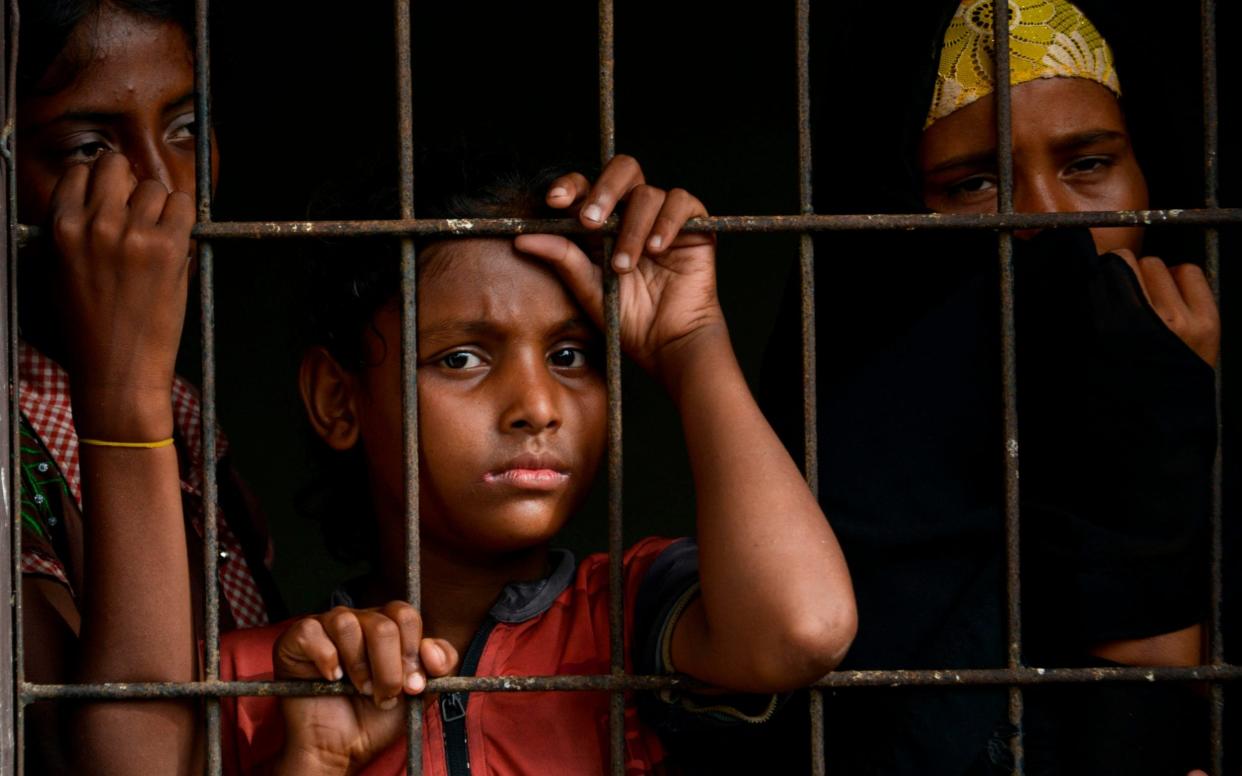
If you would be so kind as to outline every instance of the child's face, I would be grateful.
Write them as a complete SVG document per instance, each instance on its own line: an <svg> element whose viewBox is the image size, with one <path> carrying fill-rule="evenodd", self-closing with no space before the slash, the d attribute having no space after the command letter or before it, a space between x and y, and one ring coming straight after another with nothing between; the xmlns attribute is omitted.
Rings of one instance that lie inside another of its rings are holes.
<svg viewBox="0 0 1242 776"><path fill-rule="evenodd" d="M105 150L125 154L137 179L154 178L171 190L195 193L195 139L193 58L184 33L178 25L135 16L104 4L99 12L83 20L73 32L64 51L32 93L23 99L18 109L18 178L21 218L28 223L44 223L54 187L71 165L93 162ZM56 84L59 88L45 94L46 84ZM76 64L78 72L61 85Z"/></svg>
<svg viewBox="0 0 1242 776"><path fill-rule="evenodd" d="M1145 180L1134 155L1121 108L1115 96L1100 84L1081 78L1049 78L1024 83L1012 89L1014 208L1017 212L1061 212L1147 209L1148 195ZM997 208L994 101L989 95L937 121L923 133L919 147L925 204L933 211L951 213L995 212ZM1092 228L1092 235L1100 253L1124 247L1137 253L1141 252L1142 228Z"/></svg>
<svg viewBox="0 0 1242 776"><path fill-rule="evenodd" d="M456 558L485 557L536 547L550 540L587 495L605 445L606 390L596 360L597 332L559 280L545 266L517 255L510 241L481 239L441 243L421 274L418 297L420 472L420 505L424 543L449 550ZM380 520L402 520L400 314L393 304L377 313L375 332L368 335L369 364L359 382L358 419Z"/></svg>

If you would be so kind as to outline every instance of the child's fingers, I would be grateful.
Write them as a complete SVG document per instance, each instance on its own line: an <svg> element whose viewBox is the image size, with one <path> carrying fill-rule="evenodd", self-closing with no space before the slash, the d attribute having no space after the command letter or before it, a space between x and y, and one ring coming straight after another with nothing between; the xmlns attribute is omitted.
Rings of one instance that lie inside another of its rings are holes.
<svg viewBox="0 0 1242 776"><path fill-rule="evenodd" d="M603 299L602 270L594 264L576 244L562 236L542 234L516 236L514 244L517 250L542 260L551 265L573 293L583 308L598 326L603 327Z"/></svg>
<svg viewBox="0 0 1242 776"><path fill-rule="evenodd" d="M396 622L380 612L363 612L358 616L364 636L371 677L373 699L378 707L385 710L395 707L403 690L405 675L401 639L401 631Z"/></svg>
<svg viewBox="0 0 1242 776"><path fill-rule="evenodd" d="M579 212L579 221L589 227L598 227L611 215L617 203L624 199L633 189L646 182L641 167L633 157L626 155L617 155L610 160L585 198L583 207Z"/></svg>
<svg viewBox="0 0 1242 776"><path fill-rule="evenodd" d="M636 266L637 260L643 253L645 242L664 204L666 197L664 190L643 184L636 187L631 193L617 238L612 258L613 269L619 273L628 272Z"/></svg>
<svg viewBox="0 0 1242 776"><path fill-rule="evenodd" d="M178 232L188 232L196 222L196 209L193 197L185 192L175 191L168 195L159 219L160 225Z"/></svg>
<svg viewBox="0 0 1242 776"><path fill-rule="evenodd" d="M403 663L403 690L411 694L418 694L426 687L426 679L419 655L423 629L420 614L406 601L394 601L383 607L382 613L397 624L400 634L401 651Z"/></svg>
<svg viewBox="0 0 1242 776"><path fill-rule="evenodd" d="M160 220L170 193L163 183L153 179L140 181L129 197L129 207L131 220L137 223L146 224L155 224Z"/></svg>
<svg viewBox="0 0 1242 776"><path fill-rule="evenodd" d="M305 618L294 624L280 639L277 645L276 678L307 679L321 678L332 681L340 680L344 675L338 656L337 649L319 621L313 618Z"/></svg>
<svg viewBox="0 0 1242 776"><path fill-rule="evenodd" d="M655 222L650 236L647 241L646 249L649 254L658 255L673 247L675 241L678 247L689 247L695 245L703 245L712 242L713 236L709 233L679 234L682 228L689 219L708 215L705 207L699 199L685 190L677 188L670 191L664 201L663 206Z"/></svg>
<svg viewBox="0 0 1242 776"><path fill-rule="evenodd" d="M98 214L118 214L126 208L131 194L138 184L129 161L124 155L117 153L106 153L95 162L89 179L86 200L88 210Z"/></svg>
<svg viewBox="0 0 1242 776"><path fill-rule="evenodd" d="M356 689L363 694L371 696L373 689L370 666L362 629L357 613L353 610L338 606L320 618L326 633L335 645L345 672Z"/></svg>
<svg viewBox="0 0 1242 776"><path fill-rule="evenodd" d="M80 210L84 208L91 170L89 166L81 164L77 164L69 167L59 180L54 188L50 199L52 212L58 212L68 210Z"/></svg>
<svg viewBox="0 0 1242 776"><path fill-rule="evenodd" d="M459 657L456 648L447 640L435 638L426 638L421 641L420 650L423 664L429 676L436 677L450 675L457 669Z"/></svg>
<svg viewBox="0 0 1242 776"><path fill-rule="evenodd" d="M546 203L553 208L566 208L579 202L588 192L590 188L590 182L585 176L578 172L573 172L557 178L551 184L546 195Z"/></svg>

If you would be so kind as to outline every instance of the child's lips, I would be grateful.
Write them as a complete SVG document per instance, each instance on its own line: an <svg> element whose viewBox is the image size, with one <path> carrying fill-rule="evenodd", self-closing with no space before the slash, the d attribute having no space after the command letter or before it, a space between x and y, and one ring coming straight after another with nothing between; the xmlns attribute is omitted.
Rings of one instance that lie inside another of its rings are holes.
<svg viewBox="0 0 1242 776"><path fill-rule="evenodd" d="M569 473L547 468L512 468L503 470L485 473L484 478L484 483L512 487L526 490L545 491L551 491L560 488L570 477Z"/></svg>

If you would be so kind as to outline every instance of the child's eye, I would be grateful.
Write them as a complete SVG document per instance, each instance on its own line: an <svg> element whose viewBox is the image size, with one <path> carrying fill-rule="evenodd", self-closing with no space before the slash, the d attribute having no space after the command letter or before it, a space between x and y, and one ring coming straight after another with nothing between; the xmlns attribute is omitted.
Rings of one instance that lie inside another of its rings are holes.
<svg viewBox="0 0 1242 776"><path fill-rule="evenodd" d="M168 139L172 140L187 139L197 137L197 124L194 114L190 113L179 117L173 122L168 131Z"/></svg>
<svg viewBox="0 0 1242 776"><path fill-rule="evenodd" d="M467 351L456 351L446 355L439 360L441 364L450 369L458 370L474 368L482 365L482 360L476 355Z"/></svg>
<svg viewBox="0 0 1242 776"><path fill-rule="evenodd" d="M549 357L549 363L556 367L565 368L581 368L586 366L588 362L587 355L584 350L577 348L561 348L551 353Z"/></svg>
<svg viewBox="0 0 1242 776"><path fill-rule="evenodd" d="M74 146L63 153L63 157L66 162L78 164L79 163L89 163L94 161L100 157L109 147L104 141L91 141Z"/></svg>

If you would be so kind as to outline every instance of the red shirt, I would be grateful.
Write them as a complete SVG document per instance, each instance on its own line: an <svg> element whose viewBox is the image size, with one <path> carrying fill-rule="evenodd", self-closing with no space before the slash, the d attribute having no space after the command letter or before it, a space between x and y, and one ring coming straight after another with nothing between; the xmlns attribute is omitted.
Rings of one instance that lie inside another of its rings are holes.
<svg viewBox="0 0 1242 776"><path fill-rule="evenodd" d="M491 613L497 623L487 636L475 675L609 674L608 556L592 554L574 570L572 554L560 553L560 566L546 580L507 587ZM566 774L602 774L608 771L608 692L480 692L467 695L465 729L471 774ZM224 766L227 773L246 774L261 770L279 754L284 740L284 721L277 698L245 697L223 703ZM684 565L674 574L690 583L643 585L654 562L673 541L649 537L631 548L623 557L626 671L632 671L633 645L647 640L635 628L635 613L640 589L660 588L664 597L692 595L697 574L685 574ZM221 675L226 680L267 680L273 677L272 647L287 624L230 633L223 639ZM626 705L626 774L650 773L665 757L656 732L641 722L631 702ZM425 701L423 767L427 776L448 776L441 703ZM385 776L403 773L407 748L401 739L360 771L369 776ZM663 630L675 616L653 626ZM655 607L668 614L669 606Z"/></svg>

